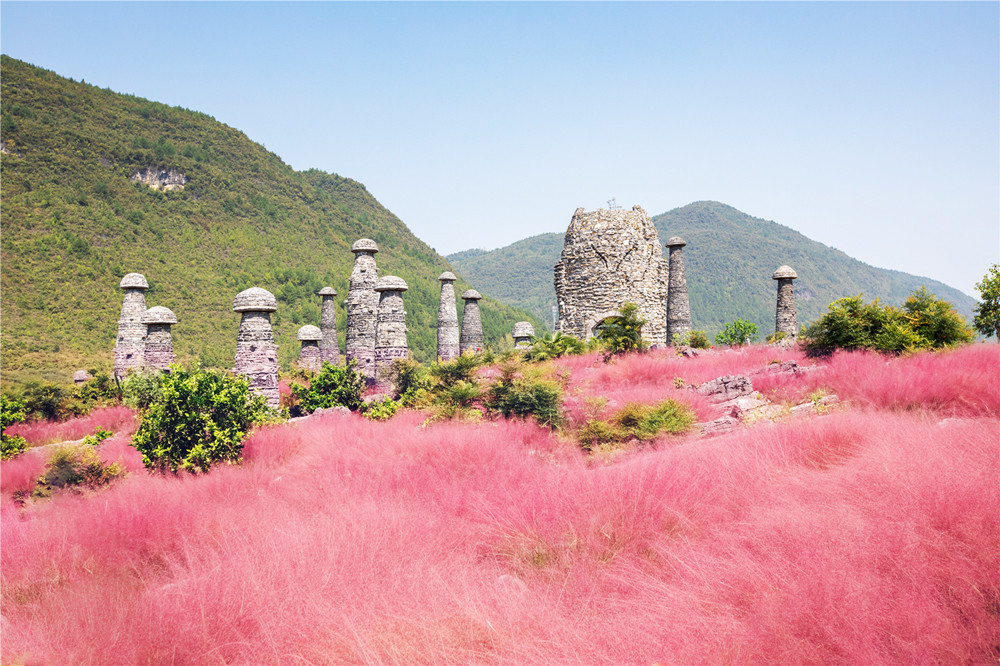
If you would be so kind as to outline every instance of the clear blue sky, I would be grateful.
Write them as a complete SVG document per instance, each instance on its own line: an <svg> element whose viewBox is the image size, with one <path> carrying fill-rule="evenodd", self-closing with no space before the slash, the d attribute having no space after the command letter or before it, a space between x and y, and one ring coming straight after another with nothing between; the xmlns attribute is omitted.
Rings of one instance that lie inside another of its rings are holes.
<svg viewBox="0 0 1000 666"><path fill-rule="evenodd" d="M968 292L1000 256L1000 2L964 3L48 3L0 2L0 51L78 80L207 113L263 144L296 169L318 168L356 179L441 254L474 247L494 248L542 232L565 231L574 208L640 204L652 215L701 199L718 200L758 217L774 220L877 266L933 277Z"/></svg>

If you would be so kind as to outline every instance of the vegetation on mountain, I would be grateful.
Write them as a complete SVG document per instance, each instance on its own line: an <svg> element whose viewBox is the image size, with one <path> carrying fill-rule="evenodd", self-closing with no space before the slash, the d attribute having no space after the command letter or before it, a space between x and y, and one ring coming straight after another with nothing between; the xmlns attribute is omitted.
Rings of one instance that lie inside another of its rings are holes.
<svg viewBox="0 0 1000 666"><path fill-rule="evenodd" d="M936 281L896 271L872 267L782 225L748 215L722 203L703 200L653 217L661 242L674 235L685 239L684 257L693 326L715 337L726 323L741 317L755 324L764 335L774 330L775 284L770 276L779 265L791 265L800 277L794 282L799 322L808 323L822 315L827 305L838 298L860 293L889 304L900 305L914 289L924 286L952 303L961 315L971 317L974 300L964 293ZM487 286L481 292L530 311L543 320L551 323L551 309L555 302L552 270L562 251L563 233L549 233L526 239L497 250L462 252L447 256L457 271L473 281Z"/></svg>
<svg viewBox="0 0 1000 666"><path fill-rule="evenodd" d="M974 309L973 324L977 331L983 335L996 337L1000 343L1000 265L994 263L980 282L976 284L976 289L980 294L981 302L977 303Z"/></svg>
<svg viewBox="0 0 1000 666"><path fill-rule="evenodd" d="M0 59L2 234L0 246L3 323L1 335L5 384L36 379L66 384L76 368L110 369L122 294L117 284L126 272L141 272L148 279L147 304L169 306L180 320L173 328L174 348L180 363L199 362L206 367L231 368L239 319L231 310L233 296L249 286L260 286L276 294L279 310L272 316L281 366L287 369L299 353L295 333L300 325L319 322L319 287L332 286L345 297L353 259L349 246L361 236L378 242L379 273L403 276L410 288L406 295L409 345L418 359L432 359L436 351L436 323L439 293L438 274L453 269L356 181L315 170L296 172L274 154L208 115L98 88L4 56ZM480 303L487 342L501 340L517 320L541 320L486 298ZM164 191L131 180L144 170L177 172L188 179L181 190ZM347 315L338 307L338 326L342 346ZM455 288L460 292L475 285L460 278Z"/></svg>

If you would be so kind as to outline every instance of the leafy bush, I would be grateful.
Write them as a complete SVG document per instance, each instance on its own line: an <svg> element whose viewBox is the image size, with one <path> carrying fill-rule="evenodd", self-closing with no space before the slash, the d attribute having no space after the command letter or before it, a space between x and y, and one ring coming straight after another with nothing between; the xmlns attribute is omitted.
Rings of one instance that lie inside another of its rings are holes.
<svg viewBox="0 0 1000 666"><path fill-rule="evenodd" d="M56 448L49 459L46 470L32 494L37 497L47 497L56 489L68 487L96 489L124 476L128 472L120 462L105 464L94 447L86 445L64 445Z"/></svg>
<svg viewBox="0 0 1000 666"><path fill-rule="evenodd" d="M975 287L980 294L982 301L974 305L974 315L973 324L977 331L985 336L995 336L1000 343L1000 265L994 264L989 269L987 273Z"/></svg>
<svg viewBox="0 0 1000 666"><path fill-rule="evenodd" d="M758 328L756 324L742 319L736 319L735 321L725 324L723 330L715 338L715 344L722 346L742 346L746 344L753 343L757 338L758 332Z"/></svg>
<svg viewBox="0 0 1000 666"><path fill-rule="evenodd" d="M690 408L672 400L667 400L657 405L649 405L638 403L628 403L607 420L589 419L578 434L583 449L590 450L599 445L608 445L615 446L633 440L648 441L663 433L677 434L688 430L696 419Z"/></svg>
<svg viewBox="0 0 1000 666"><path fill-rule="evenodd" d="M532 336L532 346L524 351L524 358L530 361L539 362L561 357L561 356L585 353L588 349L588 345L574 336L565 334L560 331L555 333L546 333L542 336Z"/></svg>
<svg viewBox="0 0 1000 666"><path fill-rule="evenodd" d="M10 425L24 420L24 407L20 402L8 396L0 394L0 458L5 459L13 457L27 448L27 441L21 436L7 434L6 430Z"/></svg>
<svg viewBox="0 0 1000 666"><path fill-rule="evenodd" d="M412 407L426 406L430 401L431 376L428 368L414 359L398 359L393 363L394 381L396 388L400 395L399 401L403 406Z"/></svg>
<svg viewBox="0 0 1000 666"><path fill-rule="evenodd" d="M130 371L121 383L122 400L124 404L134 409L144 409L157 400L162 392L163 378L164 373L145 369L138 369Z"/></svg>
<svg viewBox="0 0 1000 666"><path fill-rule="evenodd" d="M501 366L501 375L490 387L486 393L483 404L489 412L507 417L535 418L538 423L552 427L559 425L563 419L560 409L562 390L557 382L539 377L524 376L524 368L516 362L509 362Z"/></svg>
<svg viewBox="0 0 1000 666"><path fill-rule="evenodd" d="M351 363L346 366L339 366L324 362L320 371L312 379L309 386L294 384L290 387L297 398L301 409L306 413L311 413L317 409L342 406L354 411L358 410L362 402L365 380L355 369L355 364Z"/></svg>
<svg viewBox="0 0 1000 666"><path fill-rule="evenodd" d="M252 427L265 422L274 415L262 395L251 392L246 378L217 371L183 370L174 365L172 372L163 376L162 392L144 414L133 440L134 447L143 455L143 462L147 467L175 471L179 470L206 471L217 461L233 462L240 459L243 438Z"/></svg>
<svg viewBox="0 0 1000 666"><path fill-rule="evenodd" d="M110 373L90 369L91 378L77 387L75 392L77 397L89 410L97 405L117 402L121 397L119 387Z"/></svg>
<svg viewBox="0 0 1000 666"><path fill-rule="evenodd" d="M924 286L913 292L904 304L903 310L908 328L925 341L920 347L938 348L971 342L974 337L974 333L964 318L955 311L949 302L936 298L934 294L928 292Z"/></svg>
<svg viewBox="0 0 1000 666"><path fill-rule="evenodd" d="M641 331L642 327L646 322L641 317L637 306L632 303L624 303L620 309L618 316L608 318L596 337L602 342L606 349L605 360L610 360L611 357L635 351L640 352L645 351L648 347L648 343L642 338Z"/></svg>
<svg viewBox="0 0 1000 666"><path fill-rule="evenodd" d="M385 396L382 400L376 400L362 403L359 412L366 418L376 421L388 420L394 416L400 407L401 403Z"/></svg>
<svg viewBox="0 0 1000 666"><path fill-rule="evenodd" d="M711 344L705 331L693 330L682 335L678 334L674 334L672 342L673 346L686 346L698 349L709 349Z"/></svg>

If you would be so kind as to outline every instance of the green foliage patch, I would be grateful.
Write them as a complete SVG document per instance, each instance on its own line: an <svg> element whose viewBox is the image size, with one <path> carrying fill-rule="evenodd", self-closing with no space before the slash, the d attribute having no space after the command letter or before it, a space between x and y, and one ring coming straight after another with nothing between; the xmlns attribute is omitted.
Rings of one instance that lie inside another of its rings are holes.
<svg viewBox="0 0 1000 666"><path fill-rule="evenodd" d="M589 419L579 431L578 436L582 447L589 451L598 447L615 448L634 440L641 442L649 441L663 434L679 434L688 430L696 422L696 417L689 407L672 400L667 400L657 405L647 405L639 403L629 403L616 412L609 419Z"/></svg>
<svg viewBox="0 0 1000 666"><path fill-rule="evenodd" d="M735 321L725 324L722 331L715 338L715 344L722 346L740 346L753 343L757 338L758 328L756 324L743 319L736 319Z"/></svg>
<svg viewBox="0 0 1000 666"><path fill-rule="evenodd" d="M354 363L345 366L333 365L328 362L324 362L320 371L311 378L308 387L297 383L291 386L293 394L297 397L299 408L306 414L311 413L317 409L323 409L341 406L356 412L361 405L365 384L365 378L357 372Z"/></svg>
<svg viewBox="0 0 1000 666"><path fill-rule="evenodd" d="M0 394L0 459L7 459L13 457L27 448L27 442L23 437L16 435L10 435L6 431L10 425L23 421L25 416L24 407L22 403L8 396Z"/></svg>

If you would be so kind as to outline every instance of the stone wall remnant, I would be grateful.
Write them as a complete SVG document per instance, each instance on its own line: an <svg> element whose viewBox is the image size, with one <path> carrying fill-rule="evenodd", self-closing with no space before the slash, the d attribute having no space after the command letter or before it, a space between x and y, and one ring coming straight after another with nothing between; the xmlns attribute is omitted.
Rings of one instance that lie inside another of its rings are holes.
<svg viewBox="0 0 1000 666"><path fill-rule="evenodd" d="M320 328L313 325L305 325L300 327L297 333L297 340L301 342L301 347L298 362L299 366L310 370L314 372L318 372L322 369L323 357L323 351L320 346L322 342L324 335Z"/></svg>
<svg viewBox="0 0 1000 666"><path fill-rule="evenodd" d="M797 315L794 296L793 280L797 278L797 273L789 266L783 265L773 273L772 278L777 281L777 294L775 328L776 334L784 333L787 338L793 340L797 337L798 333Z"/></svg>
<svg viewBox="0 0 1000 666"><path fill-rule="evenodd" d="M437 330L437 356L440 361L447 362L457 357L460 352L460 338L454 284L457 278L453 273L447 271L438 276L441 286Z"/></svg>
<svg viewBox="0 0 1000 666"><path fill-rule="evenodd" d="M125 292L118 327L117 339L114 353L115 357L114 370L115 376L122 380L127 374L129 369L142 367L147 329L142 319L146 311L145 290L150 288L145 277L138 273L129 273L122 278L120 286Z"/></svg>
<svg viewBox="0 0 1000 666"><path fill-rule="evenodd" d="M170 364L174 362L175 356L172 345L171 326L177 323L177 318L171 310L162 306L155 306L145 311L142 322L147 328L144 355L144 365L151 370L168 370Z"/></svg>
<svg viewBox="0 0 1000 666"><path fill-rule="evenodd" d="M680 238L675 236L668 239L667 244L669 255L667 308L667 322L666 341L668 345L673 344L673 336L684 336L692 330L691 316L685 277L682 248L687 244Z"/></svg>
<svg viewBox="0 0 1000 666"><path fill-rule="evenodd" d="M338 292L332 287L324 287L318 293L321 297L321 323L320 328L322 337L318 344L321 362L326 361L334 365L339 362L339 344L337 339L335 298Z"/></svg>
<svg viewBox="0 0 1000 666"><path fill-rule="evenodd" d="M277 310L276 299L272 293L259 287L252 287L239 293L235 298L233 304L233 311L241 313L241 319L238 335L234 369L234 373L247 376L251 388L265 396L270 406L275 408L279 406L277 347L274 341L270 318L270 313Z"/></svg>
<svg viewBox="0 0 1000 666"><path fill-rule="evenodd" d="M663 344L666 340L666 305L667 293L666 268L656 229L647 213L637 204L631 211L619 209L587 212L582 208L576 208L566 233L561 257L554 270L554 280L559 316L556 330L585 340L594 336L605 319L618 315L622 305L627 302L635 303L644 321L642 337L652 344Z"/></svg>
<svg viewBox="0 0 1000 666"><path fill-rule="evenodd" d="M394 276L386 276L378 280L374 288L379 295L376 342L375 351L376 385L382 393L391 391L393 387L388 377L394 361L408 358L409 354L406 334L405 311L402 295L408 288L406 282L401 278Z"/></svg>
<svg viewBox="0 0 1000 666"><path fill-rule="evenodd" d="M347 362L356 362L356 370L370 382L375 379L375 346L377 315L379 296L373 289L378 279L375 255L378 251L377 243L370 239L360 239L353 244L351 251L355 253L355 261L349 283L348 297L345 303L347 311L347 324L345 354Z"/></svg>
<svg viewBox="0 0 1000 666"><path fill-rule="evenodd" d="M531 338L535 335L532 323L525 321L521 321L514 324L512 334L515 344L515 349L526 349L531 347Z"/></svg>
<svg viewBox="0 0 1000 666"><path fill-rule="evenodd" d="M461 355L469 351L477 355L484 349L484 340L480 310L478 302L482 297L478 291L471 289L464 292L461 296L464 302L464 309L461 329L459 351Z"/></svg>

